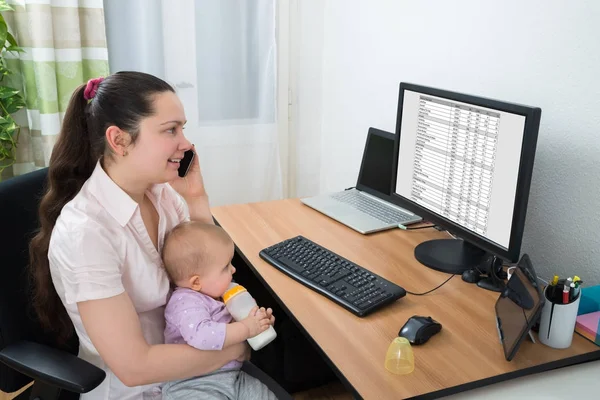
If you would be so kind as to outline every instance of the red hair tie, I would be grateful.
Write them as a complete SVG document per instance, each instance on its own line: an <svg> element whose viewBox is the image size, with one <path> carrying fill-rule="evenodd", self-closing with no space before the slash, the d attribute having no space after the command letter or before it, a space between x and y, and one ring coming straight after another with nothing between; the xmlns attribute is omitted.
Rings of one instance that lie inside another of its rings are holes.
<svg viewBox="0 0 600 400"><path fill-rule="evenodd" d="M84 99L89 100L90 100L95 97L99 84L105 79L102 77L97 77L99 78L90 79L87 83L86 87L84 91Z"/></svg>

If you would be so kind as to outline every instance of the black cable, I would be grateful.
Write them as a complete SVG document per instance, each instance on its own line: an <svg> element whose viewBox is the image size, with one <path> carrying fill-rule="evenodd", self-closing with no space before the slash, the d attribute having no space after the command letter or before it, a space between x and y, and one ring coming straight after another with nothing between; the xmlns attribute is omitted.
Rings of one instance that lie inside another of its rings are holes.
<svg viewBox="0 0 600 400"><path fill-rule="evenodd" d="M356 188L354 187L351 187L344 189L345 191L350 190Z"/></svg>
<svg viewBox="0 0 600 400"><path fill-rule="evenodd" d="M453 274L445 281L436 287L426 292L420 293L415 293L408 291L405 292L407 293L416 296L420 296L425 295L434 291L438 289L444 285L453 278L456 274Z"/></svg>

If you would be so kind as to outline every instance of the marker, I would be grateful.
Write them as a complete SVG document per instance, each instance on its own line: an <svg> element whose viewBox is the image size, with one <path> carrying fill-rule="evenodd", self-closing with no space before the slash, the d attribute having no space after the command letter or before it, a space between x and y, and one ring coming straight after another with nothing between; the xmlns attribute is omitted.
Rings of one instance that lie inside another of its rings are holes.
<svg viewBox="0 0 600 400"><path fill-rule="evenodd" d="M553 279L551 283L553 286L557 285L559 280L559 276L558 275L554 275Z"/></svg>
<svg viewBox="0 0 600 400"><path fill-rule="evenodd" d="M569 302L569 287L566 283L563 287L563 304L568 304Z"/></svg>
<svg viewBox="0 0 600 400"><path fill-rule="evenodd" d="M398 228L402 229L403 230L407 230L406 226L402 225L403 224L398 224Z"/></svg>

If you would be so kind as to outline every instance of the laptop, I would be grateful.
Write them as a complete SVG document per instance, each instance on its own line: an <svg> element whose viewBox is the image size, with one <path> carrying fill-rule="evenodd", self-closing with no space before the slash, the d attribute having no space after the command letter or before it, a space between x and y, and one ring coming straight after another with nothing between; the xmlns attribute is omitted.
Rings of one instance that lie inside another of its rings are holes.
<svg viewBox="0 0 600 400"><path fill-rule="evenodd" d="M365 234L395 228L400 224L407 225L422 221L421 217L388 201L391 195L394 142L394 134L370 127L368 133L356 187L344 191L332 193L301 199L302 203L359 232Z"/></svg>

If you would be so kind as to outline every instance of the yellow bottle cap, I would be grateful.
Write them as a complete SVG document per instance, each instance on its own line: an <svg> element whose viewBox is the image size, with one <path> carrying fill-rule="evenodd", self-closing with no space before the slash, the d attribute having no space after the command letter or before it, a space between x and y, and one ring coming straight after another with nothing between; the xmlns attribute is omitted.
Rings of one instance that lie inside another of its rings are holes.
<svg viewBox="0 0 600 400"><path fill-rule="evenodd" d="M396 337L389 346L386 354L384 366L389 372L400 375L412 373L414 369L414 354L410 343L405 337Z"/></svg>
<svg viewBox="0 0 600 400"><path fill-rule="evenodd" d="M236 285L225 292L222 297L223 298L223 302L225 303L230 299L236 295L242 292L247 291L244 287L240 285Z"/></svg>

